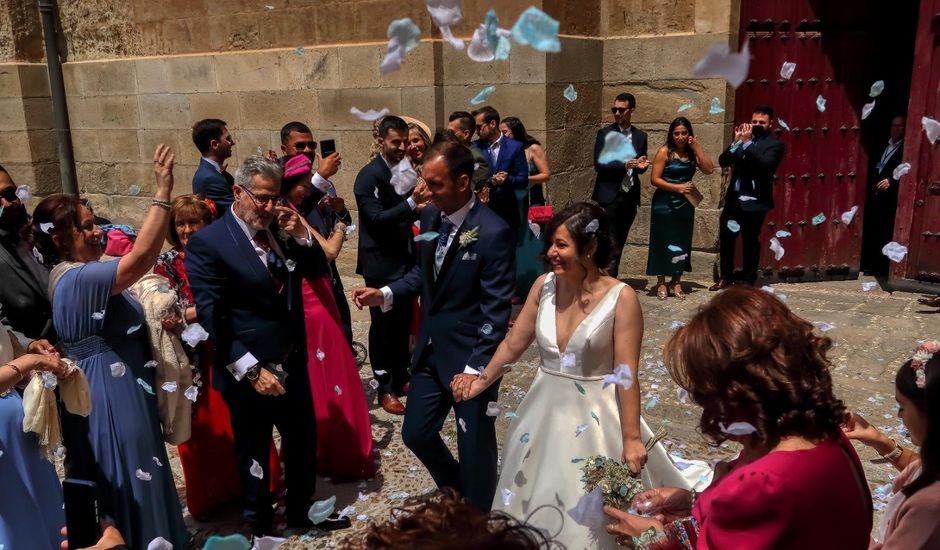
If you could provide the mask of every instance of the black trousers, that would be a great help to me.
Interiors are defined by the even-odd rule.
[[[398,392],[409,379],[409,369],[411,362],[411,356],[409,348],[409,339],[414,300],[410,298],[397,297],[389,311],[383,313],[380,307],[370,307],[371,325],[369,331],[369,355],[374,377],[380,384],[378,391],[379,395]],[[366,285],[373,288],[381,288],[391,281],[378,281],[366,279]]]
[[[308,376],[306,372],[306,353],[294,352],[284,364],[284,369],[289,373],[285,382],[285,394],[280,396],[264,396],[256,392],[247,380],[242,380],[236,387],[222,395],[230,411],[236,457],[242,486],[244,516],[256,535],[272,534],[273,515],[269,463],[272,429],[276,426],[281,436],[281,454],[285,463],[287,519],[289,523],[301,522],[306,516],[316,487],[317,457],[316,419]],[[263,475],[260,480],[250,472],[255,461],[261,467]]]
[[[720,217],[719,254],[720,278],[729,282],[733,280],[734,276],[735,247],[738,236],[742,238],[743,271],[742,280],[753,284],[757,279],[761,246],[759,238],[767,212],[763,211],[757,212],[741,210],[736,201],[728,201],[723,209]],[[741,228],[738,232],[731,231],[728,227],[728,220],[735,220]]]
[[[627,240],[629,232],[636,217],[638,206],[626,193],[620,192],[613,202],[601,206],[607,214],[610,221],[614,243],[611,252],[611,259],[607,274],[617,279],[619,272],[619,268],[622,252]]]

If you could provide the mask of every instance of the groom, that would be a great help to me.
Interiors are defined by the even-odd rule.
[[[515,276],[514,259],[515,237],[505,222],[485,205],[475,199],[471,186],[474,165],[473,156],[467,148],[457,143],[436,143],[427,153],[423,166],[423,175],[431,195],[431,203],[421,214],[421,231],[431,238],[421,243],[418,264],[401,279],[383,288],[356,288],[352,295],[357,307],[373,306],[390,307],[394,301],[421,293],[423,318],[412,365],[412,375],[402,437],[406,445],[426,466],[439,487],[456,487],[471,504],[484,511],[490,510],[497,484],[497,449],[494,418],[486,415],[487,403],[498,399],[498,382],[473,399],[455,404],[450,386],[453,376],[469,369],[483,370],[507,332]],[[459,463],[453,456],[439,434],[451,407],[456,413]]]

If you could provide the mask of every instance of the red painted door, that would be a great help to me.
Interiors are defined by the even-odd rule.
[[[897,219],[895,227],[895,241],[908,246],[908,255],[902,262],[893,264],[891,276],[931,283],[940,283],[940,150],[940,145],[931,144],[922,129],[921,117],[940,119],[940,103],[937,98],[940,93],[940,0],[922,0],[918,21],[908,123],[905,139],[905,161],[912,165],[911,171],[901,181]]]
[[[753,107],[764,104],[774,106],[778,122],[775,132],[788,148],[777,174],[774,194],[776,207],[768,213],[762,234],[760,267],[765,280],[811,281],[856,276],[859,271],[865,191],[869,155],[865,143],[864,123],[860,118],[872,82],[873,62],[881,46],[871,28],[871,17],[884,10],[876,0],[834,1],[804,0],[743,0],[741,7],[741,41],[748,40],[752,58],[748,80],[737,89],[735,101],[735,123],[749,122]],[[786,253],[778,262],[769,248],[769,240],[782,231],[791,235],[778,237]],[[796,69],[790,79],[783,79],[780,73],[784,62],[796,63]],[[857,206],[857,212],[848,225],[842,221],[842,215]],[[816,106],[820,96],[825,102],[825,111]]]

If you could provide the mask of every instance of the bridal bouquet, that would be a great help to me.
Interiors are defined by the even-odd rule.
[[[625,510],[629,508],[634,497],[644,490],[641,478],[632,472],[629,466],[618,461],[604,456],[591,456],[585,460],[585,464],[582,468],[582,482],[588,494],[599,486],[602,492],[604,504],[620,509]]]

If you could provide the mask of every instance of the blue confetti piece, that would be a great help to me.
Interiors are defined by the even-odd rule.
[[[600,424],[600,420],[596,413],[593,411],[591,411],[591,416],[597,423],[599,427]]]
[[[224,536],[214,535],[209,537],[205,542],[201,550],[249,550],[251,545],[245,536],[237,533],[232,535]]]
[[[582,395],[586,395],[586,391],[582,385],[577,382],[574,382],[574,384],[576,388]]]
[[[474,97],[469,101],[473,105],[479,105],[485,102],[489,95],[496,91],[496,87],[492,85],[488,86],[482,90]]]
[[[685,104],[680,105],[677,110],[677,113],[682,113],[687,110],[692,109],[693,105],[689,103],[685,103]]]
[[[507,418],[516,418],[517,416],[517,414],[513,412],[507,412],[503,415]]]
[[[145,391],[151,395],[154,395],[154,392],[151,386],[145,381],[140,378],[137,378],[136,381],[144,390]]]
[[[130,335],[140,329],[142,325],[138,324],[130,327],[127,329],[126,334]]]
[[[654,396],[650,401],[648,401],[644,407],[646,410],[650,410],[656,407],[658,404],[659,399],[658,396]]]
[[[413,237],[414,242],[419,242],[423,241],[428,242],[433,241],[439,238],[440,234],[438,232],[430,231],[428,232],[422,233]]]
[[[132,196],[135,196],[140,194],[141,190],[140,186],[135,184],[131,184],[133,185],[130,185],[128,190],[128,194]]]
[[[739,223],[734,220],[728,220],[726,224],[727,228],[731,231],[735,233],[739,232],[740,231],[740,227]]]
[[[573,102],[577,100],[578,94],[573,85],[574,84],[569,84],[569,86],[564,90],[563,95],[569,102]]]
[[[784,119],[778,117],[777,121],[780,126],[784,129],[788,131],[790,131],[790,127],[788,125],[784,120]]]
[[[636,158],[637,154],[631,142],[622,134],[618,132],[610,132],[606,135],[604,146],[598,158],[598,164],[608,164],[616,162],[625,162],[631,159]]]
[[[584,461],[587,459],[580,457],[578,457],[571,460],[571,463],[579,463]]]
[[[523,12],[511,30],[513,39],[520,44],[528,45],[537,50],[545,52],[559,52],[561,48],[558,33],[560,26],[559,22],[534,6],[531,6]]]
[[[709,114],[720,114],[725,112],[725,109],[721,105],[720,98],[715,97],[711,100],[709,110]]]
[[[775,236],[778,238],[786,238],[792,236],[790,232],[782,230],[776,232]]]
[[[520,442],[523,443],[528,443],[530,439],[528,431],[520,437]]]
[[[667,247],[670,251],[679,253],[683,251],[684,250],[680,247],[676,245],[668,245]]]
[[[826,110],[826,102],[827,100],[821,95],[819,95],[816,100],[816,107],[819,112],[825,112]]]
[[[885,87],[885,84],[883,80],[879,80],[875,82],[871,85],[869,97],[873,98],[879,96],[883,91]]]
[[[821,214],[818,214],[812,218],[812,223],[815,227],[816,226],[820,225],[826,221],[826,217],[823,213],[819,213]]]

